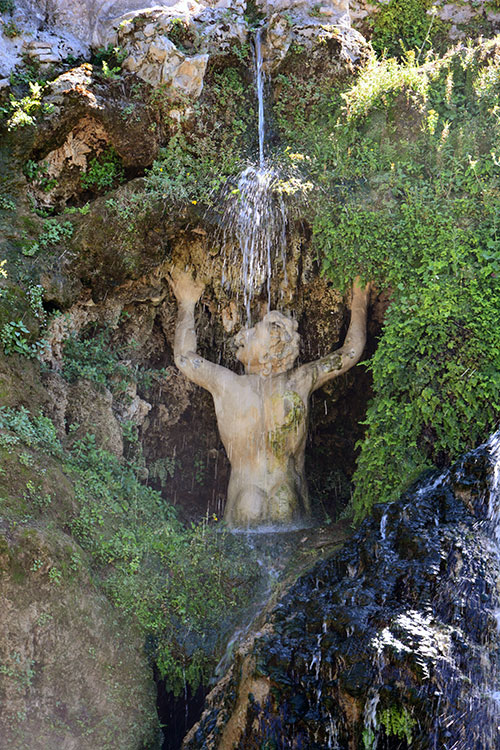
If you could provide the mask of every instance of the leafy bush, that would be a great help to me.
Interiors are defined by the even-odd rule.
[[[130,382],[132,378],[128,367],[119,364],[120,354],[111,346],[112,330],[106,326],[96,329],[93,325],[79,336],[70,336],[64,344],[63,357],[63,375],[69,382],[73,382],[79,378],[83,378],[95,383],[108,384],[110,378],[117,375]]]
[[[405,62],[371,59],[348,92],[326,86],[308,95],[289,82],[282,89],[285,99],[277,103],[277,121],[293,150],[301,153],[317,188],[315,200],[310,202],[315,246],[323,260],[323,271],[337,288],[347,289],[357,274],[392,293],[376,355],[369,365],[373,375],[374,397],[368,407],[365,438],[360,442],[353,506],[357,519],[368,513],[373,503],[393,498],[427,466],[444,464],[486,438],[500,418],[500,306],[498,302],[500,177],[498,114],[500,103],[500,73],[495,40],[475,49],[463,49],[419,68],[415,55],[408,55]]]
[[[18,99],[12,94],[10,94],[9,103],[0,107],[0,115],[7,118],[7,124],[8,130],[30,126],[35,124],[37,115],[50,113],[53,109],[53,104],[42,102],[42,95],[44,84],[39,82],[33,82],[30,80],[28,84],[30,93]]]
[[[429,40],[430,32],[433,26],[434,16],[427,13],[433,6],[432,0],[390,0],[385,4],[381,4],[373,18],[372,23],[373,31],[371,39],[374,49],[381,53],[385,52],[390,56],[394,55],[399,56],[403,54],[408,50],[415,49],[424,51],[425,43],[431,44]]]
[[[111,146],[98,157],[91,159],[88,168],[81,176],[81,184],[83,188],[99,191],[105,191],[110,189],[123,182],[125,178],[124,169],[120,158],[114,149]]]
[[[0,341],[3,347],[3,350],[6,355],[17,354],[28,357],[34,356],[37,350],[29,342],[30,332],[22,321],[9,321],[3,325],[0,331]]]
[[[69,524],[70,532],[85,551],[97,582],[116,605],[136,620],[148,641],[151,654],[170,688],[180,694],[187,681],[194,688],[213,671],[217,643],[233,625],[239,611],[248,601],[259,575],[258,567],[243,544],[203,523],[186,529],[177,519],[174,508],[166,503],[158,493],[139,482],[133,464],[123,462],[97,446],[93,435],[75,442],[69,451],[64,451],[51,421],[41,415],[33,417],[24,409],[0,409],[0,444],[10,450],[23,445],[42,451],[63,461],[66,474],[73,484],[76,510]],[[27,488],[27,497],[40,514],[54,503],[54,499],[31,482]],[[54,574],[54,583],[60,582],[60,577]]]

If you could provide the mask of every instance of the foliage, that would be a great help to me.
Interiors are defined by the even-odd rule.
[[[0,116],[7,118],[7,126],[8,130],[13,130],[24,127],[34,125],[36,120],[36,115],[50,113],[53,109],[53,104],[42,102],[42,96],[44,84],[39,82],[33,82],[30,80],[28,84],[30,92],[18,100],[12,93],[7,104],[0,107]]]
[[[161,376],[166,371],[135,366],[131,363],[130,357],[136,346],[134,340],[128,341],[126,345],[115,340],[116,331],[106,325],[101,326],[91,325],[76,335],[71,335],[66,339],[63,350],[63,363],[62,374],[64,378],[70,382],[74,382],[81,377],[94,383],[105,385],[109,388],[118,396],[127,392],[127,386],[131,383],[138,383],[144,388],[150,387],[155,377]]]
[[[378,717],[380,724],[383,728],[387,737],[393,736],[406,741],[410,748],[412,740],[412,731],[415,726],[416,721],[410,714],[406,707],[391,706],[390,708],[382,709],[379,713]]]
[[[116,605],[136,619],[148,641],[151,653],[170,688],[179,693],[188,681],[194,689],[213,667],[213,655],[217,641],[231,625],[237,612],[247,601],[258,577],[258,566],[249,559],[247,550],[229,535],[217,532],[205,522],[185,529],[176,518],[174,508],[166,503],[159,494],[139,481],[134,466],[97,447],[94,437],[89,435],[73,443],[69,451],[64,450],[49,419],[40,415],[32,417],[25,409],[0,409],[0,445],[12,450],[24,445],[63,460],[66,474],[73,484],[75,503],[69,527],[74,538],[86,552],[97,582]],[[54,499],[31,481],[26,487],[26,495],[39,514],[54,504]],[[60,569],[52,567],[57,572],[48,578],[54,583],[61,583]]]
[[[181,52],[192,53],[197,47],[198,49],[201,40],[197,37],[186,21],[181,18],[174,18],[171,19],[167,32],[169,38]]]
[[[72,223],[69,221],[60,222],[55,218],[50,218],[43,222],[43,228],[37,240],[26,244],[22,249],[23,254],[30,257],[34,256],[41,250],[46,250],[52,248],[65,239],[69,239],[72,237],[74,230]]]
[[[16,23],[11,19],[6,22],[2,22],[2,28],[3,34],[9,38],[14,38],[20,34],[20,30]]]
[[[34,160],[28,159],[23,168],[23,172],[29,181],[35,183],[42,191],[47,192],[51,190],[57,185],[57,181],[55,178],[51,178],[48,174],[48,166],[46,162],[35,162]]]
[[[108,190],[120,183],[124,181],[124,169],[120,157],[111,146],[99,156],[90,160],[88,168],[81,176],[81,184],[83,188],[104,191]]]
[[[21,320],[17,321],[9,321],[2,326],[0,330],[0,342],[6,355],[19,354],[29,358],[35,356],[36,352],[36,348],[29,342],[30,332],[23,322]]]
[[[385,4],[381,4],[374,16],[372,23],[373,30],[371,39],[374,49],[380,53],[384,52],[390,56],[403,54],[408,50],[413,49],[424,50],[425,45],[429,43],[429,33],[435,17],[429,13],[432,6],[432,0],[390,0]]]
[[[1,195],[0,196],[0,210],[10,211],[14,211],[16,209],[16,205],[13,199],[7,196]]]
[[[0,13],[12,13],[15,7],[14,0],[0,0]]]
[[[95,383],[108,384],[111,379],[129,382],[133,379],[129,368],[125,365],[120,363],[120,353],[112,345],[112,330],[107,325],[97,329],[93,326],[79,336],[72,335],[65,341],[63,353],[63,366],[62,375],[70,382],[74,382],[79,378],[83,378]]]
[[[413,53],[402,64],[394,60],[370,60],[350,90],[340,91],[328,86],[312,92],[307,81],[297,96],[295,81],[284,82],[276,120],[294,152],[303,153],[305,167],[316,186],[315,200],[310,202],[315,245],[322,259],[324,273],[339,289],[347,289],[357,274],[392,293],[377,352],[369,365],[373,373],[374,396],[366,417],[366,436],[360,443],[353,508],[358,519],[367,513],[373,503],[393,498],[425,468],[433,464],[442,465],[485,439],[500,417],[500,307],[497,288],[500,269],[500,241],[498,231],[500,172],[498,131],[500,72],[494,40],[477,49],[463,48],[420,68]]]
[[[121,74],[121,70],[123,62],[127,56],[127,52],[119,47],[110,44],[106,47],[102,47],[97,50],[93,56],[92,60],[94,64],[102,67],[100,72],[103,77],[109,79],[118,79]]]
[[[239,69],[231,66],[212,73],[212,80],[205,84],[207,94],[202,101],[194,106],[196,117],[188,135],[182,131],[182,121],[172,134],[166,147],[161,149],[158,157],[146,178],[147,189],[151,197],[176,201],[189,201],[195,205],[199,202],[211,204],[217,191],[225,184],[228,178],[238,173],[246,159],[246,143],[254,115],[253,103],[248,101],[248,89]],[[168,101],[162,102],[157,93],[155,106],[167,108]]]

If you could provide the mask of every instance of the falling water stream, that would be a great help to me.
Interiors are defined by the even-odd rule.
[[[286,275],[286,240],[287,218],[286,206],[282,194],[276,189],[280,176],[279,170],[266,157],[265,84],[262,47],[262,29],[255,33],[254,48],[254,73],[258,107],[258,133],[259,155],[258,164],[250,165],[243,170],[238,179],[237,188],[233,193],[238,198],[229,201],[224,216],[224,244],[231,248],[233,239],[236,237],[240,255],[241,273],[240,279],[247,322],[251,324],[252,303],[255,297],[265,291],[267,298],[267,310],[271,305],[271,282],[274,262],[280,259]],[[229,262],[234,263],[235,258],[231,258]]]

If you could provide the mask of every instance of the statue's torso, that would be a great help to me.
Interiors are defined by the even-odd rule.
[[[272,378],[265,378],[257,376],[241,376],[231,390],[227,390],[214,399],[220,434],[231,462],[241,453],[254,465],[264,460],[277,466],[301,452],[306,435],[308,406],[308,394],[300,392],[293,380],[286,373]]]
[[[287,373],[270,378],[248,375],[239,377],[232,387],[214,398],[220,434],[231,464],[232,470],[228,494],[228,511],[232,525],[258,523],[260,516],[268,521],[289,522],[304,514],[304,506],[308,506],[306,485],[303,471],[308,409],[308,393]]]

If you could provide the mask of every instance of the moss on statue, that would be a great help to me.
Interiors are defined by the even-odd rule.
[[[305,418],[306,408],[299,394],[293,391],[286,391],[282,394],[278,394],[273,398],[271,407],[272,411],[276,413],[276,418],[280,423],[268,436],[269,445],[278,462],[282,462],[287,455],[287,444],[290,433],[297,431]]]

